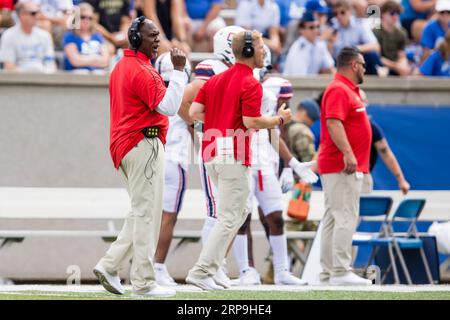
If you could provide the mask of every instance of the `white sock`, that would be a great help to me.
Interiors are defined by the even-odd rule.
[[[241,275],[242,275],[244,271],[249,269],[248,246],[248,242],[247,235],[242,235],[238,234],[235,238],[232,249],[236,262],[238,268]]]
[[[210,217],[208,216],[205,220],[201,233],[201,238],[203,246],[206,242],[208,238],[211,231],[217,222],[217,219],[212,217]]]
[[[154,263],[154,269],[158,271],[162,271],[166,270],[166,268],[165,264],[158,263]]]
[[[270,235],[269,239],[273,254],[273,265],[275,274],[284,271],[288,270],[288,260],[287,239],[285,234],[276,236]]]

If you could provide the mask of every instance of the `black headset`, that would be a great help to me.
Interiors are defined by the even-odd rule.
[[[247,58],[249,58],[253,57],[254,53],[253,42],[252,36],[252,32],[250,31],[245,31],[245,33],[244,37],[245,43],[243,48],[242,55]]]
[[[136,51],[138,50],[142,42],[142,37],[139,31],[141,24],[146,20],[146,16],[141,16],[133,20],[133,21],[130,28],[128,32],[128,38],[132,49]]]

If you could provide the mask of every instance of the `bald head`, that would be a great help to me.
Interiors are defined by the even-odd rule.
[[[130,48],[137,50],[145,54],[150,59],[156,58],[160,40],[159,37],[160,33],[158,29],[154,23],[150,19],[146,19],[138,26],[137,30],[141,37],[141,44],[136,48],[132,48],[131,42],[129,44]],[[131,25],[128,33],[129,35],[129,41],[131,37]]]

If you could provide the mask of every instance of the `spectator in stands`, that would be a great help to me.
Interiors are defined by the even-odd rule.
[[[278,5],[272,0],[241,0],[237,7],[235,24],[247,29],[254,29],[262,33],[264,41],[273,53],[280,54],[282,49],[279,33],[280,19],[280,13]]]
[[[208,51],[212,51],[213,47],[212,39],[215,33],[220,29],[226,26],[225,21],[218,15],[223,7],[223,0],[185,0],[186,9],[187,13],[186,17],[187,17],[186,23],[187,29],[190,39],[193,43],[198,43],[205,40],[208,42]]]
[[[97,29],[110,44],[109,50],[114,55],[116,48],[127,47],[127,31],[131,23],[130,8],[130,4],[129,0],[117,0],[113,1],[109,0],[84,0],[93,6],[96,14]]]
[[[343,47],[349,47],[354,46],[363,53],[367,66],[366,70],[367,74],[378,74],[377,69],[381,66],[380,55],[380,46],[375,36],[369,27],[369,25],[362,20],[354,17],[350,3],[346,0],[340,0],[335,3],[334,10],[335,18],[332,19],[333,28],[337,32],[329,38],[327,40],[331,41],[333,49],[333,55],[335,58]]]
[[[101,71],[108,67],[110,58],[108,50],[103,37],[99,32],[94,32],[95,25],[94,22],[94,9],[89,3],[82,3],[79,5],[80,23],[79,29],[67,32],[64,36],[63,44],[64,52],[64,70],[71,71],[81,71],[85,72],[94,71]]]
[[[160,36],[161,40],[159,50],[159,55],[169,50],[173,47],[177,47],[188,53],[191,51],[187,41],[187,32],[183,25],[181,17],[186,16],[183,0],[143,0],[142,14],[153,21],[161,32]],[[139,17],[141,14],[137,13]]]
[[[37,27],[37,16],[39,12],[39,5],[33,2],[19,2],[16,6],[16,10],[19,23],[13,27],[5,31],[1,38],[0,47],[0,61],[2,61],[6,70],[28,71],[37,72],[54,72],[56,69],[54,50],[51,36],[48,32]]]
[[[8,28],[13,26],[14,22],[12,16],[12,12],[14,8],[14,0],[0,0],[0,28]],[[1,31],[0,29],[0,33],[1,35]]]
[[[391,75],[407,75],[411,74],[411,68],[406,57],[405,48],[407,40],[406,31],[402,28],[397,26],[402,8],[395,0],[387,0],[381,7],[381,28],[374,28],[373,31],[381,47],[381,61],[383,65],[389,68]]]
[[[379,155],[389,170],[395,177],[398,183],[398,185],[403,194],[407,194],[410,189],[410,185],[406,179],[395,155],[391,149],[385,136],[380,126],[371,118],[369,118],[372,132],[371,148],[370,155],[369,173],[365,174],[363,180],[362,193],[370,193],[373,189],[373,181],[371,173],[375,166]],[[362,101],[367,109],[368,102],[366,93],[360,88],[360,94]]]
[[[320,25],[318,19],[312,14],[314,13],[307,11],[309,12],[305,12],[299,24],[299,29],[301,36],[294,42],[289,50],[284,67],[284,76],[293,76],[316,75],[320,73],[332,73],[334,70],[334,61],[327,48],[326,42],[318,38]]]
[[[38,15],[38,19],[37,26],[49,32],[52,36],[56,50],[61,49],[62,39],[64,33],[67,29],[68,21],[73,11],[73,4],[72,0],[33,0],[40,4],[41,10],[40,14]]]
[[[437,0],[401,0],[401,4],[404,9],[400,17],[401,23],[403,27],[407,31],[409,38],[416,42],[419,42],[424,27],[435,6]]]
[[[305,10],[304,5],[304,0],[276,0],[279,8],[280,14],[280,30],[279,28],[281,42],[284,44],[283,51],[287,51],[292,43],[294,42],[297,37],[298,33],[298,23]]]
[[[438,47],[424,62],[420,68],[420,74],[427,76],[433,76],[450,77],[450,30],[447,31],[445,39],[439,43]]]
[[[318,20],[320,24],[320,33],[324,30],[327,23],[328,17],[328,13],[331,11],[327,4],[324,0],[307,0],[304,4],[303,8],[294,10],[295,13],[299,12],[300,16],[291,19],[287,32],[286,40],[284,43],[284,48],[287,52],[292,44],[298,37],[298,24],[302,15],[306,12],[312,12]]]
[[[422,34],[421,40],[421,44],[424,49],[422,60],[423,61],[427,58],[433,49],[437,47],[438,43],[444,39],[446,33],[450,28],[450,0],[439,0],[436,4],[437,18],[431,20],[426,24]]]

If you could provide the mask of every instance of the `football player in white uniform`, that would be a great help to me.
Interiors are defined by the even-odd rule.
[[[252,136],[252,173],[250,181],[251,199],[248,200],[252,203],[249,207],[253,208],[253,196],[255,197],[262,213],[262,222],[267,228],[268,237],[273,253],[273,262],[275,275],[274,279],[276,285],[306,285],[304,281],[293,276],[289,271],[287,241],[284,230],[282,193],[291,189],[293,185],[293,169],[301,179],[310,183],[317,181],[317,176],[311,170],[312,162],[300,163],[292,156],[283,140],[279,136],[279,131],[277,129],[271,131],[270,138],[268,130],[260,130]],[[259,273],[249,265],[249,260],[248,243],[248,232],[250,232],[250,223],[251,219],[250,214],[248,218],[240,229],[233,245],[233,251],[240,273],[240,277],[232,283],[238,285],[252,285],[261,283]],[[261,113],[270,116],[276,114],[279,107],[283,104],[287,104],[293,95],[292,85],[287,79],[272,77],[263,82],[263,95]],[[278,178],[279,156],[291,167],[284,168],[280,182]],[[260,81],[263,75],[260,70],[255,70],[255,75]],[[270,53],[266,53],[266,68],[270,63]],[[279,153],[274,149],[278,143]]]
[[[178,285],[170,275],[164,263],[170,246],[178,214],[181,209],[186,188],[187,168],[188,166],[192,140],[187,123],[177,114],[169,118],[169,127],[166,140],[165,149],[165,179],[163,201],[163,212],[161,226],[161,230],[155,256],[155,262],[154,267],[156,280],[159,285],[168,286]],[[170,54],[167,52],[158,57],[155,63],[155,69],[160,73],[167,87],[173,70],[173,65],[171,61]],[[188,83],[191,72],[190,62],[186,60],[186,65],[184,69]]]

